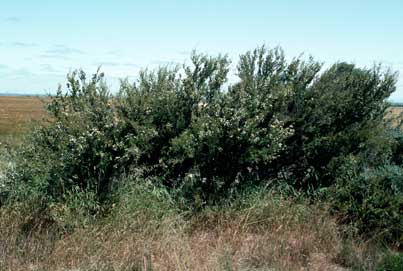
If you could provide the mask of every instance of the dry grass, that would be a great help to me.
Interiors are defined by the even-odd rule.
[[[348,270],[336,264],[344,245],[336,224],[323,208],[293,203],[284,199],[262,202],[255,206],[234,212],[216,211],[202,214],[189,220],[184,219],[179,213],[169,215],[158,221],[149,221],[140,215],[136,216],[122,217],[115,221],[108,219],[76,230],[59,238],[55,238],[51,231],[41,230],[38,225],[34,231],[24,232],[22,227],[29,219],[18,219],[15,211],[2,212],[0,223],[0,270],[155,270]],[[358,245],[352,252],[357,253],[363,248]]]
[[[0,135],[4,136],[7,135],[12,135],[20,133],[24,131],[30,121],[35,120],[41,120],[44,115],[44,105],[42,99],[38,97],[24,97],[4,96],[0,96]]]
[[[400,123],[402,119],[403,113],[403,107],[399,106],[393,106],[395,107],[390,107],[387,112],[386,117],[387,115],[387,118],[391,119],[392,123],[395,125],[401,124]]]
[[[396,116],[400,116],[403,112],[403,106],[393,106],[388,110],[390,110],[392,114]]]

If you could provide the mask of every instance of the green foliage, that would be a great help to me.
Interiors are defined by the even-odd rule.
[[[274,56],[280,57],[279,50],[271,51],[261,48],[248,56],[239,66],[239,73],[244,82],[236,85],[227,92],[222,91],[222,86],[225,82],[229,62],[226,57],[211,58],[201,55],[192,55],[192,66],[184,68],[184,78],[177,69],[170,70],[163,68],[154,73],[143,72],[137,85],[123,84],[119,100],[123,102],[119,106],[120,113],[129,125],[128,129],[139,126],[145,126],[153,131],[153,135],[138,163],[149,170],[149,174],[160,177],[167,186],[181,189],[187,198],[198,207],[214,202],[245,183],[255,180],[261,181],[267,166],[283,148],[283,142],[292,132],[292,128],[284,128],[279,116],[272,110],[280,100],[287,97],[288,89],[281,86],[272,89],[269,83],[272,72],[279,64],[284,66],[277,76],[287,73],[284,57],[274,60]],[[253,85],[247,82],[254,75],[260,84]]]
[[[403,270],[403,254],[399,253],[395,253],[389,252],[384,257],[381,262],[377,265],[376,270],[377,271],[396,271]]]
[[[397,246],[401,246],[403,241],[403,169],[397,166],[391,165],[373,169],[367,169],[364,171],[359,171],[355,160],[352,159],[344,164],[344,175],[339,176],[335,187],[331,189],[332,204],[335,211],[340,214],[342,221],[346,223],[353,223],[361,232],[386,241],[393,243]]]
[[[390,158],[391,162],[397,165],[403,165],[403,131],[401,125],[397,127],[389,130],[389,135],[393,138],[394,142],[392,145],[391,152],[391,156]]]
[[[168,220],[172,218],[179,219],[180,217],[180,213],[177,205],[172,196],[166,188],[162,186],[157,186],[148,181],[140,180],[126,179],[123,185],[116,190],[116,195],[113,203],[108,211],[109,213],[103,222],[107,225],[119,225],[129,230],[146,230],[154,233],[160,227],[164,220]]]
[[[25,191],[30,195],[15,195],[21,197],[36,195],[54,200],[61,200],[72,191],[94,191],[100,199],[107,195],[114,179],[127,169],[127,165],[138,158],[138,150],[135,143],[136,138],[124,132],[123,127],[117,117],[113,104],[113,98],[109,93],[105,84],[102,80],[103,74],[96,73],[87,83],[86,75],[82,72],[74,72],[68,76],[67,93],[62,93],[61,87],[48,105],[48,111],[52,120],[39,127],[29,136],[25,145],[18,151],[15,170],[10,177],[15,180],[16,191]],[[30,191],[23,188],[30,187]]]
[[[0,206],[1,204],[1,195],[7,188],[7,181],[6,177],[7,171],[9,171],[11,167],[11,162],[9,154],[9,151],[8,151],[6,146],[3,146],[0,142]]]
[[[106,199],[118,177],[135,169],[142,169],[145,178],[153,177],[155,181],[176,189],[183,188],[183,195],[198,207],[211,203],[249,181],[260,181],[265,177],[268,165],[284,147],[283,141],[292,133],[292,128],[284,128],[279,114],[271,110],[290,95],[287,87],[273,81],[271,77],[286,77],[290,72],[281,51],[261,48],[240,58],[239,72],[242,82],[227,91],[223,90],[229,67],[229,62],[226,56],[210,57],[193,53],[191,65],[173,69],[161,68],[154,72],[142,71],[136,85],[123,80],[119,96],[112,97],[102,79],[104,74],[97,73],[89,81],[83,71],[71,73],[68,77],[67,92],[59,90],[47,107],[52,121],[39,127],[31,134],[23,148],[18,151],[15,170],[10,176],[15,185],[13,197],[22,198],[34,195],[54,201],[61,201],[72,191],[94,191],[100,200]]]
[[[390,72],[381,72],[380,68],[366,69],[357,68],[353,64],[337,63],[316,78],[306,90],[300,89],[295,96],[300,98],[295,101],[290,101],[287,114],[291,114],[290,122],[296,131],[287,143],[288,148],[281,157],[281,161],[274,161],[283,165],[287,165],[285,172],[288,180],[305,189],[310,186],[315,187],[328,186],[334,183],[334,178],[331,167],[334,160],[342,158],[351,154],[357,154],[370,148],[369,144],[374,137],[374,133],[382,123],[387,104],[385,100],[395,89],[396,75]]]
[[[172,68],[161,67],[154,71],[142,70],[135,83],[122,79],[118,95],[111,95],[99,71],[89,79],[83,71],[69,73],[66,91],[59,88],[48,104],[49,121],[35,128],[27,137],[24,144],[12,155],[13,165],[2,163],[6,173],[0,173],[0,202],[31,200],[46,204],[48,210],[60,210],[58,203],[68,204],[68,211],[56,211],[54,219],[61,220],[72,215],[87,217],[100,210],[102,205],[113,202],[121,188],[137,182],[143,182],[152,187],[162,187],[186,206],[198,210],[204,206],[217,204],[237,193],[263,185],[276,184],[278,190],[283,189],[290,193],[300,190],[317,195],[325,188],[335,197],[334,209],[343,215],[344,221],[354,222],[362,232],[373,231],[393,242],[401,243],[402,208],[402,133],[390,127],[384,120],[387,98],[395,89],[396,75],[377,66],[371,69],[359,68],[352,64],[337,63],[321,73],[321,64],[310,58],[304,60],[300,57],[288,61],[280,48],[270,49],[260,47],[241,56],[237,66],[238,81],[226,87],[230,63],[227,56],[210,57],[206,55],[193,53],[190,64]],[[142,195],[151,191],[132,189]],[[137,204],[149,204],[141,200]]]

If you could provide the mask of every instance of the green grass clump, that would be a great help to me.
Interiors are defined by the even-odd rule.
[[[376,271],[396,271],[403,270],[403,254],[401,253],[396,253],[390,252],[386,254],[376,268]]]

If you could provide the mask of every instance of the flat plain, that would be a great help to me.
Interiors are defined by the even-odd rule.
[[[397,125],[401,122],[403,114],[403,106],[393,106],[389,108],[387,114],[386,113],[387,118],[390,118],[395,125]]]
[[[42,119],[45,115],[44,104],[44,97],[28,96],[0,96],[0,136],[10,136],[18,134],[24,131],[29,125],[33,121],[38,121]]]

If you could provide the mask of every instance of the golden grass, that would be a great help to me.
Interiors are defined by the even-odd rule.
[[[398,125],[402,121],[403,111],[403,107],[397,106],[393,107],[388,108],[387,112],[386,117],[391,120],[393,125]]]
[[[27,222],[28,218],[18,220],[16,214],[12,212],[0,214],[0,245],[0,270],[151,270],[302,270],[349,270],[335,263],[340,259],[340,253],[343,249],[343,241],[335,221],[324,209],[317,206],[301,205],[282,199],[278,201],[268,201],[258,206],[235,213],[215,212],[187,220],[179,214],[169,215],[155,224],[146,220],[142,216],[124,217],[114,222],[109,220],[78,229],[57,239],[51,231],[37,229],[22,234],[23,225]],[[348,252],[358,256],[363,249],[363,245],[358,245]],[[260,207],[267,213],[262,217]]]
[[[392,114],[396,116],[400,116],[403,112],[403,106],[393,106],[389,108],[389,109]]]
[[[30,121],[37,120],[41,120],[44,116],[44,104],[41,98],[37,97],[28,97],[0,96],[0,135],[12,135],[20,133],[24,131]]]

